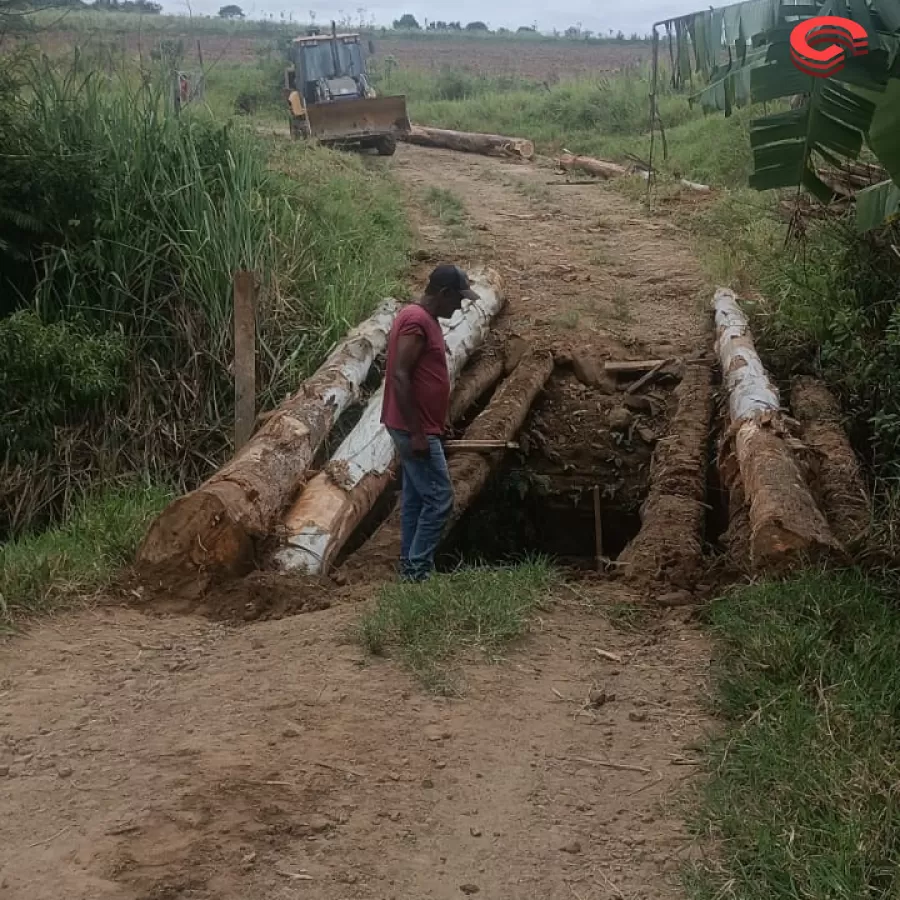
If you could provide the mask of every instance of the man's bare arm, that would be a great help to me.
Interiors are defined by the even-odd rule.
[[[425,348],[425,339],[417,335],[401,335],[398,340],[396,351],[397,353],[393,376],[394,387],[398,406],[407,429],[412,435],[414,452],[422,452],[427,450],[428,445],[421,422],[419,411],[412,389],[413,372]]]

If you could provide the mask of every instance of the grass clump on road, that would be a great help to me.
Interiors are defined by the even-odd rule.
[[[425,203],[430,213],[444,225],[453,226],[462,224],[466,214],[463,202],[456,194],[446,188],[430,187],[425,196]]]
[[[523,635],[527,629],[529,617],[542,601],[552,581],[552,569],[544,560],[536,559],[508,568],[480,567],[463,569],[453,573],[437,575],[422,584],[390,584],[382,588],[374,609],[364,616],[359,627],[359,639],[372,654],[379,655],[395,650],[400,659],[431,689],[447,693],[454,689],[452,663],[459,654],[472,649],[493,655],[505,644]]]
[[[852,571],[835,575],[808,573],[784,583],[762,584],[741,590],[715,603],[710,612],[713,632],[721,641],[717,694],[727,730],[713,745],[712,775],[706,789],[705,827],[720,847],[719,862],[697,870],[692,880],[695,898],[830,898],[897,897],[900,890],[900,815],[897,750],[900,745],[900,613],[895,604],[896,588]]]

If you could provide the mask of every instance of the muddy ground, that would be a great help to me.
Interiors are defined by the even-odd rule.
[[[677,870],[697,851],[684,829],[679,799],[691,786],[696,746],[709,726],[704,710],[709,650],[687,608],[659,612],[620,583],[596,576],[575,578],[548,597],[527,638],[496,662],[468,661],[461,697],[432,697],[393,661],[370,659],[351,637],[361,609],[380,589],[376,580],[336,588],[257,577],[251,599],[227,594],[234,613],[221,623],[172,608],[152,615],[114,600],[44,621],[3,647],[0,662],[0,893],[15,900],[57,900],[62,884],[68,898],[244,900],[309,897],[327,900],[479,897],[524,900],[682,897]],[[646,434],[613,440],[609,413],[621,407],[622,386],[589,376],[590,360],[692,355],[704,348],[708,323],[699,306],[702,285],[683,236],[604,185],[559,187],[548,169],[403,146],[390,164],[405,185],[420,239],[421,275],[437,260],[492,265],[502,273],[510,303],[496,331],[553,350],[560,364],[525,428],[537,448],[526,455],[542,475],[608,484],[617,457],[645,472],[671,405],[671,386],[658,386],[660,408],[636,413]],[[450,189],[467,211],[462,225],[437,222],[423,200],[429,186]],[[650,475],[619,475],[623,505],[639,501]],[[304,615],[290,615],[292,586]],[[265,612],[241,615],[251,601]]]

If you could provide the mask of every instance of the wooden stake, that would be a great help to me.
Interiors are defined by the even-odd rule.
[[[634,394],[657,378],[661,370],[668,364],[676,362],[675,358],[669,358],[659,362],[649,371],[626,389],[625,394]]]
[[[602,571],[605,561],[603,553],[602,536],[602,526],[600,496],[600,489],[599,485],[594,485],[592,493],[593,497],[594,524],[595,532],[595,562],[597,571]]]
[[[234,366],[235,388],[235,429],[234,434],[235,452],[239,451],[251,437],[256,415],[255,378],[256,357],[255,334],[255,280],[253,272],[242,270],[235,273],[233,290],[234,306]]]

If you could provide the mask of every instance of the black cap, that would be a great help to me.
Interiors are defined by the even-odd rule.
[[[472,290],[466,273],[456,265],[443,264],[436,267],[430,275],[426,291],[430,295],[435,295],[447,291],[458,292],[462,297],[473,300],[479,300],[478,295]]]

